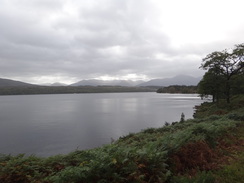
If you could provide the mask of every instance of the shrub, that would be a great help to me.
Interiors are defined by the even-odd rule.
[[[25,183],[34,182],[37,180],[39,180],[42,175],[42,171],[41,166],[42,168],[42,163],[39,158],[32,156],[28,157],[24,157],[24,156],[25,155],[21,154],[15,157],[9,156],[3,157],[1,158],[0,175],[0,182],[9,183],[17,182],[20,183]]]

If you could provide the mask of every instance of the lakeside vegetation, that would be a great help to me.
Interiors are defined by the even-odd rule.
[[[204,58],[200,68],[207,71],[198,85],[198,92],[202,97],[206,96],[211,95],[213,102],[217,102],[222,99],[225,99],[229,103],[232,96],[235,95],[244,93],[244,43],[237,45],[232,49],[226,49],[222,51],[216,51],[208,55]]]
[[[176,93],[187,94],[192,94],[197,93],[198,89],[197,91],[197,86],[193,86],[179,85],[171,85],[167,87],[162,87],[157,90],[157,93],[174,93],[172,94]]]

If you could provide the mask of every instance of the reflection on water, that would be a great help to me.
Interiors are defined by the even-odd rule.
[[[0,153],[14,154],[18,153],[35,154],[41,156],[47,156],[62,153],[67,153],[76,149],[86,149],[95,147],[110,143],[111,138],[116,139],[131,132],[138,132],[142,129],[153,127],[159,127],[163,126],[165,122],[179,121],[182,111],[186,118],[191,118],[193,113],[193,107],[201,103],[200,98],[196,95],[144,93],[111,93],[109,94],[75,94],[53,95],[37,95],[15,96],[0,96]]]

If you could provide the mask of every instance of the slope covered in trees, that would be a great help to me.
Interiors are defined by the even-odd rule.
[[[179,85],[171,85],[171,86],[159,88],[157,91],[157,93],[179,93],[188,94],[197,93],[197,86],[193,86]]]

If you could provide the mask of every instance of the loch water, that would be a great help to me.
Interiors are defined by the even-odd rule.
[[[167,122],[179,121],[182,113],[185,113],[185,119],[192,118],[194,111],[194,106],[204,102],[195,94],[160,94],[151,92],[141,93],[115,93],[81,94],[66,94],[44,95],[27,95],[5,96],[0,96],[0,153],[15,155],[21,153],[28,155],[32,154],[45,157],[52,155],[68,153],[77,149],[81,150],[88,149],[111,143],[111,139],[115,140],[130,133],[140,132],[142,129],[162,127]]]

